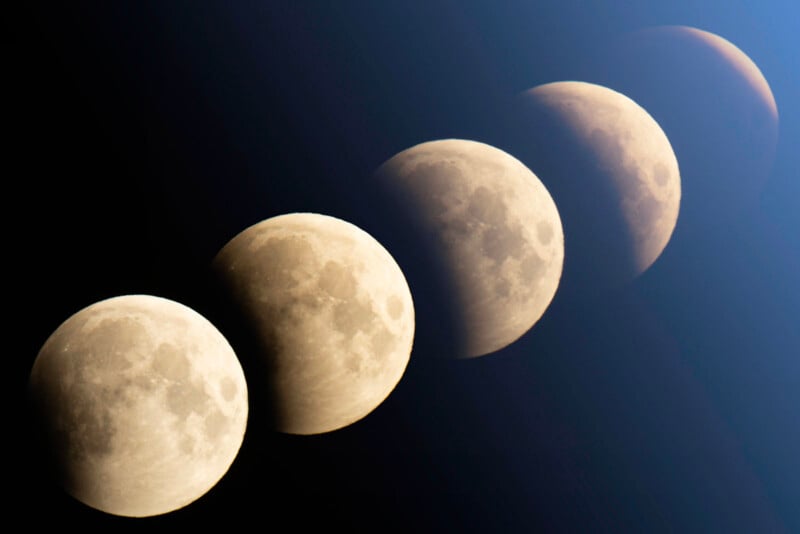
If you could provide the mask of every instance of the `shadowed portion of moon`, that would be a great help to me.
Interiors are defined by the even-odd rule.
[[[646,109],[660,124],[668,136],[680,163],[684,193],[678,231],[695,232],[709,226],[721,226],[757,207],[760,193],[773,165],[778,137],[778,108],[767,81],[755,63],[741,50],[729,41],[713,33],[686,26],[657,26],[633,32],[597,51],[589,76],[592,80],[626,94]]]
[[[415,227],[435,241],[449,276],[466,339],[464,356],[474,357],[497,351],[513,342],[529,330],[544,313],[558,288],[563,260],[563,236],[559,214],[548,192],[533,173],[512,156],[490,145],[469,140],[447,139],[423,143],[400,152],[382,164],[375,172],[376,179],[395,199]]]
[[[566,246],[565,269],[562,291],[571,297],[585,298],[629,282],[649,268],[657,259],[669,242],[678,217],[681,194],[681,184],[678,164],[668,139],[654,119],[641,107],[625,95],[595,84],[565,81],[540,85],[520,94],[505,112],[507,119],[503,143],[538,175],[552,193],[563,220]]]
[[[332,431],[351,424],[369,414],[389,395],[401,378],[409,360],[414,334],[414,305],[403,274],[389,253],[370,235],[348,222],[321,214],[295,213],[271,218],[247,228],[228,242],[215,257],[213,266],[219,285],[228,295],[227,300],[245,324],[243,331],[251,349],[256,350],[254,367],[262,373],[252,379],[269,391],[262,399],[273,404],[266,414],[279,431],[295,434],[314,434]]]
[[[232,347],[212,324],[189,308],[170,300],[144,295],[131,295],[104,300],[81,310],[62,324],[47,340],[38,354],[30,375],[30,394],[34,412],[59,482],[69,494],[90,507],[115,515],[142,517],[168,513],[189,504],[210,490],[228,470],[242,444],[248,415],[246,380]]]

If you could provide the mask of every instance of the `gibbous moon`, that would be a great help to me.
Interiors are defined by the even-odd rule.
[[[518,121],[513,143],[521,157],[537,174],[552,192],[564,222],[566,239],[565,283],[576,283],[583,290],[604,289],[628,282],[648,269],[658,258],[669,242],[678,218],[681,195],[681,184],[678,163],[667,136],[648,112],[627,96],[605,87],[584,82],[564,81],[540,85],[520,94],[516,110]]]
[[[711,226],[723,226],[756,207],[759,196],[773,165],[778,136],[778,108],[768,82],[753,60],[734,44],[720,36],[700,29],[686,26],[658,26],[643,29],[624,35],[600,53],[593,79],[630,97],[650,112],[668,135],[680,163],[684,189],[681,224],[687,223],[687,233]]]
[[[67,492],[84,504],[110,514],[133,517],[153,516],[174,511],[198,499],[216,484],[228,470],[242,445],[248,414],[248,396],[244,374],[234,351],[219,331],[201,315],[181,304],[155,296],[133,295],[107,299],[88,306],[67,319],[46,341],[35,360],[29,379],[31,399],[59,480]]]
[[[311,213],[293,213],[267,219],[244,230],[228,242],[216,255],[213,266],[230,298],[252,328],[265,373],[250,379],[270,391],[277,431],[294,434],[316,434],[336,430],[360,420],[381,404],[398,384],[408,364],[414,336],[415,318],[411,294],[403,274],[391,255],[370,235],[351,223],[329,216]]]
[[[548,191],[533,172],[508,153],[487,144],[469,140],[445,139],[422,143],[399,152],[376,169],[376,178],[407,210],[407,214],[421,223],[425,233],[431,234],[441,251],[446,270],[455,288],[456,310],[462,314],[463,332],[467,336],[464,357],[476,357],[500,350],[517,340],[538,321],[550,304],[558,288],[564,256],[564,239],[559,213]]]

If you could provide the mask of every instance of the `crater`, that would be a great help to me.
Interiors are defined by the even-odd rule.
[[[554,233],[553,227],[551,223],[547,221],[539,221],[537,224],[537,234],[539,242],[543,245],[549,245],[552,240]]]
[[[180,441],[179,447],[181,451],[185,454],[189,455],[193,454],[195,441],[191,436],[184,435]]]
[[[91,355],[91,365],[94,372],[105,374],[119,374],[129,369],[133,364],[125,357],[130,351],[149,345],[149,337],[144,327],[138,322],[131,318],[121,318],[117,319],[105,319],[95,328],[85,334],[85,338],[80,341],[80,348],[76,347],[76,352],[84,352]]]
[[[209,397],[202,388],[193,383],[184,383],[171,384],[167,389],[167,404],[168,410],[182,420],[186,419],[192,412],[200,413],[204,413],[208,408],[207,404]]]
[[[478,220],[490,226],[499,227],[504,226],[506,219],[506,206],[499,194],[494,193],[484,186],[479,186],[469,198],[468,214]]]
[[[360,330],[365,330],[367,326],[373,321],[375,315],[370,304],[362,302],[356,299],[345,302],[341,302],[334,307],[334,325],[336,329],[344,335],[346,339],[350,339]]]
[[[191,364],[185,353],[187,351],[169,343],[161,343],[155,352],[152,363],[153,370],[166,379],[173,382],[188,380],[191,370]]]
[[[530,290],[530,285],[536,283],[544,273],[546,267],[544,261],[534,253],[530,253],[520,264],[520,268],[519,275],[524,287]]]
[[[207,415],[204,421],[204,429],[206,437],[210,440],[214,441],[218,441],[225,432],[229,422],[227,417],[222,412],[216,409]]]
[[[659,162],[654,166],[653,173],[654,179],[657,185],[663,187],[667,185],[670,179],[670,173],[667,167],[663,163]]]
[[[351,271],[346,267],[340,263],[332,261],[328,261],[320,273],[319,278],[319,287],[332,297],[340,299],[351,299],[355,297],[357,290],[357,282]]]
[[[83,460],[100,456],[105,456],[113,453],[114,422],[109,409],[101,400],[97,399],[88,392],[73,391],[69,396],[70,400],[68,412],[55,429],[55,441],[58,448],[64,448],[69,458]],[[68,409],[62,407],[62,413]]]
[[[482,242],[482,247],[485,255],[493,260],[498,264],[502,264],[508,257],[519,257],[526,243],[520,227],[512,228],[508,226],[496,226],[486,230],[483,235]]]
[[[263,280],[267,280],[269,287],[289,290],[298,286],[301,281],[302,271],[298,271],[297,266],[316,266],[317,262],[313,248],[307,240],[298,236],[280,238],[270,238],[257,248],[257,252],[253,255],[252,250],[245,254],[234,251],[231,257],[236,258],[244,257],[248,258],[248,264],[241,270],[251,279],[259,283]],[[268,293],[265,298],[269,299]]]
[[[238,389],[234,380],[227,376],[221,379],[219,385],[221,393],[225,401],[231,402],[235,397]]]
[[[393,320],[397,320],[401,317],[404,307],[402,301],[399,297],[395,295],[390,295],[387,299],[386,305],[388,314]]]
[[[372,350],[372,355],[373,359],[382,359],[387,355],[394,351],[396,340],[395,336],[382,324],[377,324],[377,331],[373,333],[370,342]]]

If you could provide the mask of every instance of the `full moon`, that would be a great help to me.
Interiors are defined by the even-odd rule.
[[[59,481],[68,493],[90,507],[115,515],[141,517],[167,513],[188,505],[209,491],[227,472],[242,444],[248,416],[248,395],[244,374],[234,351],[219,331],[206,319],[188,307],[173,301],[148,295],[129,295],[102,300],[77,312],[60,325],[44,343],[32,367],[29,382],[31,399]]]
[[[681,194],[681,185],[678,162],[667,137],[656,121],[642,107],[625,95],[605,87],[584,82],[564,81],[540,85],[521,94],[515,110],[519,119],[513,142],[523,160],[537,173],[552,192],[565,224],[567,264],[565,278],[570,284],[577,283],[583,290],[604,289],[628,282],[648,269],[660,255],[670,240],[678,218]]]
[[[381,404],[396,387],[408,364],[413,343],[415,320],[412,296],[403,274],[388,251],[370,235],[351,223],[329,216],[311,213],[291,213],[268,219],[247,228],[230,240],[214,258],[213,267],[230,298],[250,327],[263,363],[264,376],[253,377],[254,382],[269,389],[277,430],[292,434],[316,434],[336,430],[360,420]]]
[[[426,233],[434,237],[455,289],[456,308],[461,314],[466,338],[463,357],[477,357],[497,351],[511,344],[528,331],[543,315],[558,289],[564,256],[564,239],[559,213],[548,191],[533,172],[511,155],[485,143],[459,139],[443,139],[418,144],[391,157],[376,170],[376,179],[405,207],[408,215],[420,222]]]

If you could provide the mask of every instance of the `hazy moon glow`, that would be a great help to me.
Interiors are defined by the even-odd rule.
[[[247,228],[227,243],[215,257],[214,266],[231,298],[249,322],[260,345],[260,352],[270,376],[252,378],[260,385],[266,385],[271,391],[278,431],[296,434],[315,434],[339,429],[364,417],[384,401],[400,380],[408,363],[413,342],[415,321],[412,297],[404,276],[392,257],[373,237],[351,223],[329,216],[310,213],[294,213],[271,218]]]
[[[457,307],[463,314],[467,356],[472,357],[488,354],[509,345],[525,333],[540,319],[552,300],[558,288],[563,263],[564,239],[559,213],[548,191],[531,170],[509,154],[497,148],[480,142],[456,139],[446,139],[422,143],[400,152],[381,165],[376,172],[377,179],[405,205],[410,216],[419,219],[438,243],[456,290]]]
[[[684,34],[688,37],[703,42],[710,48],[716,51],[723,60],[733,66],[750,86],[755,94],[759,95],[765,106],[776,121],[778,117],[777,104],[767,81],[759,68],[745,53],[729,41],[718,35],[692,27],[682,26],[663,26],[660,31],[671,32],[678,34]]]
[[[209,321],[188,307],[166,299],[144,295],[114,297],[94,304],[69,317],[46,341],[36,359],[30,375],[30,391],[61,482],[68,493],[89,506],[115,515],[139,517],[163,514],[185,506],[206,493],[226,473],[242,445],[248,414],[247,387],[241,366],[229,343]]]
[[[644,107],[659,123],[667,134],[680,162],[683,182],[682,223],[690,223],[686,230],[694,232],[701,227],[724,225],[730,220],[756,207],[761,190],[772,168],[778,140],[778,108],[768,82],[753,60],[731,42],[710,32],[687,26],[655,26],[626,34],[609,46],[603,57],[596,76],[601,83],[625,94]]]
[[[655,120],[640,106],[625,95],[602,86],[583,82],[564,81],[537,86],[521,94],[522,108],[529,112],[537,112],[524,127],[536,137],[524,141],[539,146],[539,156],[547,157],[552,164],[541,175],[544,182],[553,188],[555,198],[567,223],[567,256],[576,251],[569,246],[570,240],[592,248],[591,256],[578,251],[578,258],[588,266],[608,263],[619,278],[629,279],[645,271],[655,262],[669,241],[678,219],[681,191],[678,163],[667,137]],[[537,169],[538,159],[534,156],[528,164]],[[576,161],[586,162],[583,168],[574,167]],[[598,271],[596,283],[603,283]],[[556,128],[564,135],[556,136]]]

